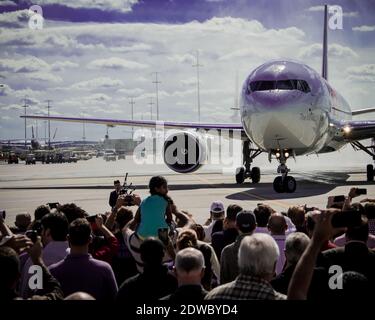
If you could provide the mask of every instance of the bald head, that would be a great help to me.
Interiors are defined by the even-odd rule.
[[[271,234],[274,235],[285,235],[285,231],[287,230],[287,225],[285,217],[281,214],[277,213],[275,213],[271,215],[268,222],[268,228]]]
[[[85,292],[76,292],[66,297],[64,300],[95,300],[95,298],[89,294]]]

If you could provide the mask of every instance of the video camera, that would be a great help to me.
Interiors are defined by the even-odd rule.
[[[124,179],[124,182],[119,192],[119,195],[123,197],[125,201],[125,205],[130,206],[134,205],[134,196],[133,192],[134,192],[136,188],[131,184],[133,183],[127,184],[127,180],[128,174],[127,172]]]

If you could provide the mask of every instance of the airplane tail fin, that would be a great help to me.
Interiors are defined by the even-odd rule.
[[[322,77],[328,81],[328,38],[327,40],[328,34],[328,6],[326,3],[324,6],[324,23],[323,42],[323,50],[322,69]]]

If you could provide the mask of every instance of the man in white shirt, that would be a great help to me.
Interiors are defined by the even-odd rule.
[[[69,252],[69,245],[67,240],[68,228],[69,226],[68,221],[64,214],[55,212],[45,215],[41,220],[41,224],[42,228],[41,233],[41,237],[44,248],[43,249],[43,258],[44,262],[47,267],[64,259]],[[28,283],[30,278],[29,269],[33,264],[30,258],[27,258],[21,272],[20,293],[23,298],[28,298],[29,292],[29,287]]]
[[[222,229],[223,221],[225,217],[225,211],[223,202],[219,201],[215,201],[211,204],[210,211],[210,217],[206,222],[203,227],[205,232],[205,236],[204,241],[207,242],[211,242],[211,236],[213,232],[221,231]],[[213,230],[217,228],[215,227],[220,227],[216,230]]]
[[[279,255],[276,267],[276,274],[280,274],[282,271],[286,260],[284,250],[285,252],[286,229],[287,231],[288,226],[285,217],[281,214],[275,213],[270,216],[268,224],[268,229],[270,233],[271,236],[273,237],[277,244],[279,248],[280,255]]]

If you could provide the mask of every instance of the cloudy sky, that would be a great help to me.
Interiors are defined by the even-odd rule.
[[[135,118],[150,119],[150,99],[155,99],[153,72],[159,72],[160,88],[159,92],[160,120],[197,120],[196,70],[193,66],[197,49],[200,56],[202,121],[236,121],[231,109],[235,100],[235,81],[237,73],[240,85],[252,69],[269,59],[288,58],[303,61],[318,71],[321,67],[322,1],[252,0],[67,0],[63,1],[45,0],[23,1],[0,0],[0,139],[23,138],[22,101],[26,95],[29,106],[28,113],[46,113],[46,99],[52,99],[51,114],[60,115],[115,118],[130,118],[129,98],[134,97]],[[342,93],[354,109],[374,106],[375,96],[375,0],[336,0],[333,4],[342,6],[344,12],[343,29],[329,31],[329,79],[332,85]],[[82,138],[82,126],[75,124],[52,123],[53,128],[58,128],[56,140]],[[43,8],[44,25],[42,30],[31,30],[28,25],[29,18],[28,9],[31,4],[38,4]],[[103,139],[106,130],[104,126],[86,125],[87,139]],[[110,129],[110,137],[124,137],[129,133],[124,126]],[[43,123],[39,123],[39,138],[44,136]],[[35,123],[29,121],[28,136]]]

